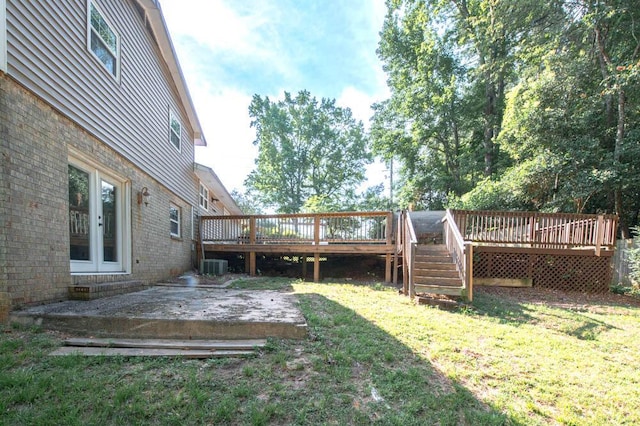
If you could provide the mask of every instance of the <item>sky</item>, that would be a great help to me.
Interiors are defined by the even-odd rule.
[[[368,128],[372,112],[369,106],[388,97],[386,78],[376,52],[385,13],[384,0],[159,0],[175,49],[207,142],[207,147],[196,147],[196,161],[212,168],[229,191],[236,189],[244,191],[243,181],[254,168],[258,149],[253,144],[256,138],[255,131],[251,128],[248,108],[254,93],[275,100],[283,98],[285,91],[294,94],[305,89],[318,99],[325,98],[335,99],[339,106],[350,108],[356,118]],[[368,173],[369,180],[364,187],[383,183],[385,178],[384,165],[370,166]]]

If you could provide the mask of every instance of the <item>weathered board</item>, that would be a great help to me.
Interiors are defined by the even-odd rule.
[[[92,347],[76,347],[67,346],[58,349],[49,354],[52,356],[64,356],[73,355],[96,356],[121,356],[130,357],[134,356],[157,357],[170,357],[193,358],[203,359],[206,358],[232,357],[240,357],[253,355],[254,351],[230,350],[195,350],[173,349],[135,348]]]
[[[499,278],[474,278],[474,285],[485,286],[511,287],[532,287],[533,279],[521,279]]]
[[[121,348],[167,349],[186,350],[201,350],[205,351],[222,350],[250,350],[261,347],[265,347],[266,339],[219,340],[181,340],[159,339],[125,339],[103,338],[69,338],[64,341],[65,346],[86,347]]]

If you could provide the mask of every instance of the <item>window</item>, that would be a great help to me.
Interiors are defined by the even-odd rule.
[[[170,142],[175,146],[178,151],[180,151],[181,145],[181,124],[179,120],[172,111],[170,111],[169,126],[170,127],[169,138]]]
[[[201,183],[200,184],[199,204],[203,209],[208,210],[209,204],[209,192],[207,188]]]
[[[118,77],[119,67],[119,46],[120,42],[119,37],[97,7],[90,1],[88,16],[88,48],[114,77]]]
[[[180,237],[180,228],[181,216],[179,207],[172,204],[170,204],[170,235],[173,237]]]

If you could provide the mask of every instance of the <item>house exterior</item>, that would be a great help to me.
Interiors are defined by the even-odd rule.
[[[193,268],[195,257],[195,220],[198,215],[199,179],[194,170],[194,148],[206,143],[157,0],[0,0],[0,320],[6,319],[9,311],[25,305],[66,299],[72,286],[136,280],[145,283],[155,282]]]
[[[199,216],[237,215],[242,215],[243,213],[218,177],[214,170],[201,164],[195,163],[195,171],[199,181],[198,208]]]

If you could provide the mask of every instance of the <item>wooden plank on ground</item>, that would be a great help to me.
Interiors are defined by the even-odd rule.
[[[532,279],[517,279],[495,278],[474,278],[474,285],[494,286],[505,287],[532,287]]]
[[[251,350],[255,348],[263,347],[267,344],[265,339],[222,340],[184,340],[162,339],[127,339],[105,338],[70,338],[63,342],[67,346],[126,348],[167,349],[196,350]]]
[[[232,357],[241,357],[253,355],[254,351],[210,350],[192,350],[170,349],[136,348],[117,348],[95,347],[74,347],[69,346],[62,347],[49,354],[53,356],[81,355],[88,356],[124,356],[129,357],[134,356],[157,357],[170,357],[193,358],[203,359],[206,358]]]

